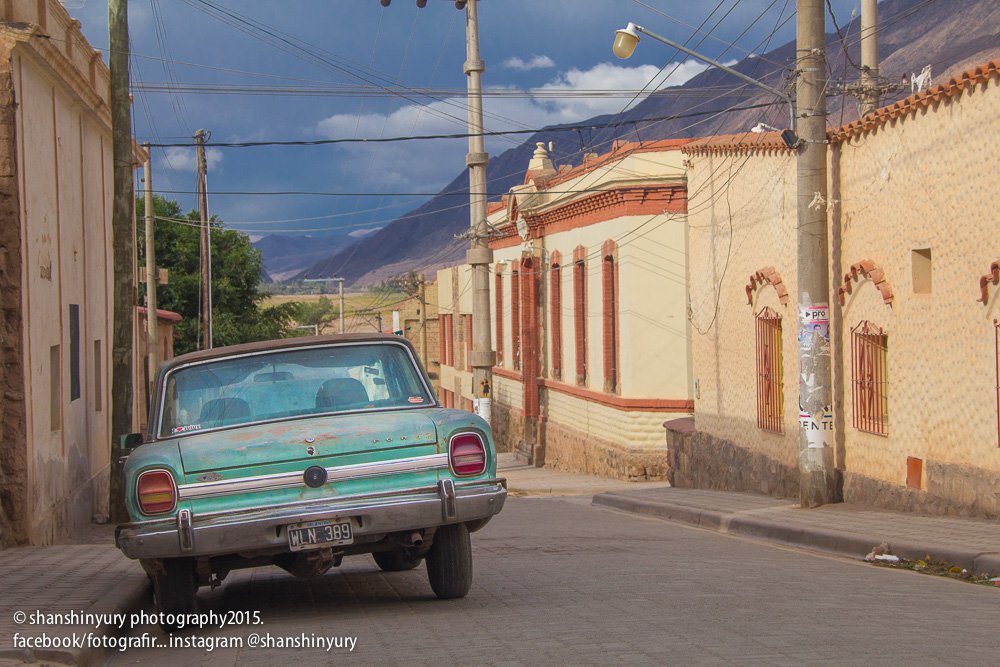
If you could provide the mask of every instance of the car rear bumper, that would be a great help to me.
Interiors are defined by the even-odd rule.
[[[364,494],[316,502],[296,503],[260,509],[217,512],[194,515],[183,509],[170,519],[136,522],[119,525],[116,531],[116,543],[126,556],[135,559],[151,559],[204,556],[288,549],[286,526],[302,522],[324,520],[351,520],[356,538],[487,519],[500,512],[506,500],[506,479],[465,482],[443,479],[436,485],[392,493]]]

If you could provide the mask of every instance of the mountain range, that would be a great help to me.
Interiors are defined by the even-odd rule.
[[[609,151],[616,138],[637,141],[704,136],[745,131],[761,122],[782,127],[788,126],[788,110],[778,101],[721,70],[712,67],[679,86],[659,90],[622,114],[597,117],[571,127],[553,126],[532,135],[520,145],[491,158],[486,172],[491,201],[521,182],[536,142],[555,142],[558,149],[552,157],[559,164],[578,165],[585,153]],[[272,236],[264,253],[268,272],[278,279],[339,275],[358,286],[372,285],[411,269],[428,272],[462,262],[469,241],[455,238],[469,228],[468,175],[464,169],[440,193],[377,232],[358,240],[342,236],[322,252],[318,243],[300,240],[286,242]],[[909,79],[929,64],[934,80],[946,79],[963,70],[997,56],[1000,51],[1000,4],[995,0],[885,0],[880,3],[879,49],[881,78],[887,82],[903,82],[884,100],[886,104],[911,94]],[[827,35],[828,64],[831,72],[831,94],[828,100],[829,126],[837,126],[858,118],[858,100],[840,92],[840,86],[858,80],[860,18]],[[738,71],[774,87],[785,88],[791,83],[796,44],[790,42],[773,48],[765,41],[751,55],[731,66]]]

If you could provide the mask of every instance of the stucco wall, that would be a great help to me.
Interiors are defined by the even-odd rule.
[[[27,469],[25,474],[26,538],[37,545],[51,543],[87,523],[94,514],[107,514],[110,443],[110,381],[108,357],[111,315],[108,299],[113,279],[110,270],[110,184],[111,154],[110,124],[107,112],[107,70],[79,33],[78,26],[57,3],[14,3],[15,19],[44,7],[45,13],[34,17],[52,34],[62,35],[58,43],[31,37],[33,26],[7,27],[1,61],[9,64],[17,105],[14,117],[16,149],[2,157],[16,162],[18,177],[18,213],[21,229],[21,289],[19,297],[25,335],[23,357],[25,372]],[[79,315],[78,336],[74,337],[70,324],[72,311]],[[78,392],[74,390],[73,376],[78,378]],[[74,339],[79,353],[73,358]]]
[[[990,195],[1000,184],[1000,134],[988,131],[1000,116],[1000,94],[996,77],[892,120],[878,128],[832,146],[829,159],[833,343],[838,468],[843,472],[845,499],[903,508],[1000,517],[1000,449],[997,442],[994,326],[1000,294],[992,285],[988,306],[980,303],[979,279],[1000,256],[1000,221]],[[794,469],[798,455],[796,326],[795,195],[794,157],[781,150],[723,154],[694,150],[689,171],[691,296],[695,333],[693,340],[697,430]],[[862,432],[853,426],[851,371],[851,328],[867,319],[888,334],[888,432],[885,437]],[[773,434],[757,429],[754,313],[766,305],[781,313],[784,363],[784,434]],[[883,270],[892,295],[889,305],[870,279],[852,280],[843,308],[837,305],[837,290],[851,266],[867,259]],[[768,284],[755,290],[753,306],[747,305],[745,288],[752,274],[767,266],[778,272],[789,295],[788,306],[782,306],[776,289]],[[931,250],[931,292],[915,293],[913,250]],[[919,489],[906,487],[907,457],[923,460]]]

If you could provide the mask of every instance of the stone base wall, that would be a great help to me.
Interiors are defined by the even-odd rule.
[[[496,447],[498,452],[515,452],[519,450],[525,435],[525,418],[523,412],[504,404],[493,401],[491,407],[491,425]]]
[[[550,421],[545,425],[545,439],[544,456],[545,468],[592,474],[629,481],[662,481],[667,479],[667,452],[665,447],[630,447],[608,441],[573,429],[561,424]]]
[[[995,473],[967,465],[938,463],[925,460],[926,490],[919,490],[849,472],[844,473],[844,498],[846,502],[870,505],[895,510],[926,514],[980,518],[1000,520],[1000,478]]]
[[[707,433],[694,430],[691,418],[668,422],[666,437],[669,465],[668,479],[673,486],[680,488],[693,488],[756,493],[785,498],[797,498],[799,494],[799,475],[798,470],[764,455],[739,446],[730,441],[717,438]]]

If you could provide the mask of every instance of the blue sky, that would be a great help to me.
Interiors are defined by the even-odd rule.
[[[266,95],[137,90],[133,114],[138,140],[163,143],[188,141],[198,127],[211,131],[213,141],[300,140],[466,132],[464,15],[451,0],[429,0],[425,9],[417,9],[414,0],[395,0],[385,9],[375,0],[130,0],[129,5],[134,85],[269,87]],[[651,0],[480,0],[481,53],[487,64],[483,85],[495,93],[485,99],[486,130],[534,128],[620,111],[631,96],[566,96],[580,90],[638,91],[649,83],[674,54],[664,45],[644,42],[630,61],[617,61],[610,51],[613,32],[630,20],[677,40],[687,40],[718,3]],[[373,145],[208,149],[210,208],[232,227],[256,234],[338,230],[361,234],[413,209],[427,198],[401,194],[436,192],[464,169],[467,139]],[[726,60],[740,59],[794,9],[795,0],[723,0],[707,27],[724,17],[701,47],[706,54]],[[188,208],[194,205],[194,152],[187,148],[154,149],[154,187]],[[94,47],[107,49],[107,4],[100,0],[65,0]],[[366,194],[362,196],[226,196],[213,192],[286,190]],[[667,80],[655,79],[653,87],[679,85],[702,69],[698,63],[688,61]],[[840,23],[846,25],[860,0],[834,0]],[[524,138],[490,138],[487,149],[496,155]],[[794,37],[794,18],[776,34],[773,47]],[[732,48],[726,45],[763,12],[766,16]],[[273,88],[295,86],[304,95],[274,94]],[[405,90],[435,88],[437,100]],[[220,10],[239,15],[220,21]]]

